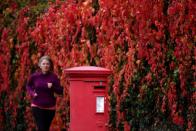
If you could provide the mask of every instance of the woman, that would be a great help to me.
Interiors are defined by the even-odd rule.
[[[39,66],[41,70],[41,71],[35,73],[31,75],[27,83],[27,90],[30,95],[32,98],[31,104],[33,116],[34,116],[35,120],[37,126],[39,131],[48,131],[50,127],[52,121],[55,115],[55,111],[56,99],[54,95],[54,93],[59,94],[59,95],[63,94],[63,89],[60,84],[60,81],[56,75],[52,72],[53,66],[52,62],[49,56],[44,56],[40,58],[39,62]]]

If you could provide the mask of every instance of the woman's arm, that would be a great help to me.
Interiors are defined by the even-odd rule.
[[[33,76],[31,75],[28,80],[27,83],[26,87],[27,91],[30,95],[32,97],[36,97],[37,96],[37,92],[36,94],[33,83]]]
[[[59,95],[63,95],[63,88],[60,84],[60,81],[56,75],[54,81],[54,87],[53,85],[54,91],[55,93]]]

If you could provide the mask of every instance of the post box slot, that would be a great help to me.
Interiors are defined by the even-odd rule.
[[[94,86],[94,89],[105,89],[105,86]]]

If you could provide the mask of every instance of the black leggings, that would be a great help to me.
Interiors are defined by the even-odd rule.
[[[32,107],[32,112],[35,119],[36,124],[38,128],[38,131],[49,131],[50,126],[53,119],[55,115],[55,110],[41,109],[37,107]]]

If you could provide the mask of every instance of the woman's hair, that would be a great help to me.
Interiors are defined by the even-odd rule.
[[[54,69],[53,64],[53,63],[50,57],[46,55],[44,56],[43,56],[39,59],[38,66],[40,67],[42,61],[45,60],[49,61],[50,65],[50,70],[53,71],[53,67]]]

